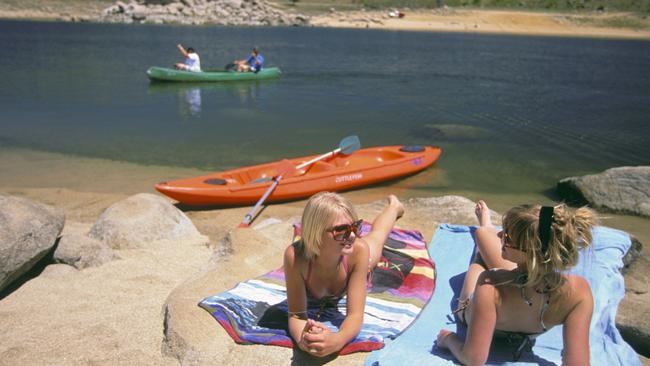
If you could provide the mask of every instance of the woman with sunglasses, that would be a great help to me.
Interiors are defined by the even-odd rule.
[[[499,231],[492,225],[489,208],[483,200],[476,204],[476,214],[480,225],[475,234],[477,253],[466,274],[456,313],[459,322],[467,327],[465,341],[461,340],[456,333],[443,329],[438,334],[436,346],[449,349],[463,365],[480,365],[486,362],[493,337],[504,336],[511,340],[518,339],[512,356],[517,359],[523,350],[531,348],[535,337],[556,325],[563,325],[563,365],[589,365],[589,328],[594,305],[591,290],[586,280],[579,276],[562,273],[577,264],[579,250],[590,245],[592,238],[591,229],[596,223],[596,216],[590,209],[581,208],[572,213],[565,205],[542,207],[538,205],[525,205],[512,208],[503,217],[503,230]]]
[[[380,260],[383,245],[396,221],[405,212],[401,203],[394,195],[388,196],[388,204],[373,222],[371,231],[361,239],[360,235],[362,222],[358,217],[352,205],[343,197],[335,193],[321,192],[311,197],[304,210],[301,223],[302,239],[288,247],[284,254],[284,262],[289,312],[288,323],[290,334],[300,349],[318,357],[324,357],[340,350],[359,333],[363,319],[366,296],[367,276]],[[336,309],[336,303],[347,294],[346,317],[337,332],[333,332],[324,324],[318,321],[320,314],[328,309]],[[321,308],[314,319],[308,319],[307,308]]]

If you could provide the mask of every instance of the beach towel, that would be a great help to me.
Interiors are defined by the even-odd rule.
[[[360,333],[338,353],[342,355],[360,351],[369,351],[379,349],[383,346],[386,339],[393,339],[403,332],[417,317],[434,292],[435,280],[435,267],[429,256],[423,237],[418,231],[393,228],[382,250],[382,258],[373,272],[365,307],[364,321]],[[288,331],[286,292],[284,270],[280,268],[253,279],[238,284],[232,289],[206,298],[198,304],[210,313],[235,341],[240,344],[260,344],[293,347],[293,343]],[[345,318],[346,306],[344,297],[335,307],[329,308],[322,314],[319,320],[335,331]],[[308,309],[308,317],[314,319],[320,307],[312,307]],[[370,231],[371,225],[365,222],[362,226],[362,236]]]
[[[387,343],[383,349],[370,354],[366,361],[366,365],[402,365],[406,359],[410,364],[433,365],[449,365],[456,364],[449,350],[438,349],[434,343],[440,329],[444,328],[457,331],[457,325],[450,322],[448,315],[456,306],[458,297],[469,262],[475,247],[474,236],[475,227],[459,226],[442,224],[437,229],[429,246],[431,257],[437,264],[436,294],[422,312],[417,322],[398,338]],[[615,318],[617,307],[625,292],[623,278],[619,270],[623,267],[622,258],[631,246],[629,235],[624,232],[604,227],[596,227],[593,231],[593,246],[583,251],[580,255],[579,263],[571,272],[584,276],[590,284],[595,302],[595,306],[590,329],[590,353],[592,365],[641,365],[639,358],[635,352],[622,338],[615,326]],[[502,343],[493,345],[487,365],[561,365],[562,327],[557,326],[538,337],[532,352],[524,352],[518,362],[512,362],[512,347]]]

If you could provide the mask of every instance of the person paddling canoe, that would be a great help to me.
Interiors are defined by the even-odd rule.
[[[189,71],[196,72],[201,72],[200,60],[199,56],[192,47],[188,47],[186,50],[180,43],[176,46],[185,58],[184,62],[175,64],[175,68],[179,70]]]
[[[253,72],[258,73],[263,67],[264,62],[264,58],[255,46],[252,50],[251,55],[246,59],[238,60],[234,62],[237,68],[237,72]]]

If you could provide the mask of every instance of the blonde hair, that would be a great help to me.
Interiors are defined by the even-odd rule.
[[[532,286],[537,286],[549,291],[559,288],[563,283],[562,272],[576,265],[579,257],[579,250],[590,246],[592,242],[592,235],[591,228],[597,224],[597,218],[594,212],[587,208],[580,208],[572,212],[564,203],[552,208],[552,217],[549,231],[548,244],[545,251],[540,236],[540,205],[523,205],[511,208],[503,217],[503,229],[511,245],[517,248],[525,253],[527,277],[526,282],[521,285]]]
[[[335,193],[329,192],[321,192],[312,196],[307,203],[302,216],[301,225],[303,248],[303,254],[309,261],[320,254],[321,240],[324,233],[334,221],[339,214],[344,214],[353,221],[358,220],[357,215],[353,207],[349,201],[343,197]]]

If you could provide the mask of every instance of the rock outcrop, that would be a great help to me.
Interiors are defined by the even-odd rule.
[[[636,167],[621,167],[609,169],[599,174],[589,175],[578,177],[571,177],[563,179],[557,184],[557,191],[566,201],[578,204],[583,204],[587,203],[594,208],[611,211],[650,217],[650,166],[640,166]]]
[[[15,280],[30,270],[35,264],[52,250],[63,228],[65,220],[65,215],[52,207],[23,198],[4,195],[0,195],[0,290],[4,289]]]
[[[119,255],[108,245],[96,239],[86,235],[76,234],[68,234],[62,236],[54,253],[53,259],[55,263],[61,263],[69,265],[79,269],[90,267],[95,267],[119,258]]]
[[[139,248],[154,245],[159,241],[178,241],[183,240],[208,242],[208,238],[200,234],[190,219],[181,211],[175,207],[166,199],[154,194],[140,193],[110,206],[100,217],[91,229],[88,236],[103,242],[114,249]]]
[[[127,3],[120,1],[104,10],[100,20],[107,22],[132,23],[175,24],[207,24],[237,26],[297,26],[309,24],[309,18],[305,15],[287,12],[274,8],[266,0],[216,0],[142,1],[131,0]]]

